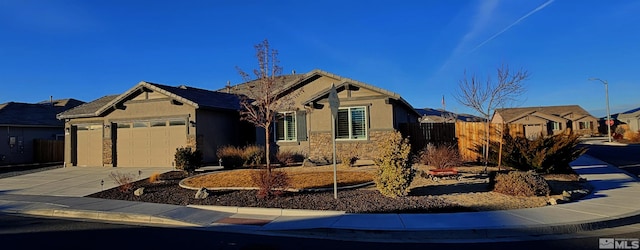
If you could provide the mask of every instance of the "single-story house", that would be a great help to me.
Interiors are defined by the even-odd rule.
[[[635,132],[640,131],[640,107],[630,110],[626,111],[622,113],[618,114],[617,118],[620,122],[628,124],[630,130]]]
[[[105,96],[58,114],[57,119],[64,120],[65,136],[65,161],[67,165],[80,166],[142,167],[149,166],[175,166],[174,155],[178,147],[189,147],[202,150],[204,162],[217,162],[216,151],[219,146],[253,142],[252,134],[242,132],[243,127],[253,131],[253,127],[245,126],[239,120],[239,98],[235,95],[184,86],[176,87],[142,81],[122,94]]]
[[[444,110],[440,109],[424,108],[422,109],[414,109],[422,116],[418,119],[422,123],[454,123],[458,121],[467,122],[480,122],[485,120],[483,118],[467,114],[459,114]]]
[[[545,136],[550,135],[558,134],[568,128],[574,132],[584,135],[594,135],[598,133],[598,119],[590,114],[578,105],[567,105],[563,106],[544,106],[536,107],[506,108],[496,109],[491,121],[493,123],[520,124],[524,127],[524,131],[527,138],[534,138],[541,135]]]
[[[56,114],[77,106],[85,102],[74,99],[62,99],[36,103],[31,103],[11,102],[0,104],[0,138],[4,138],[6,141],[0,144],[0,165],[20,164],[33,163],[42,159],[36,159],[38,155],[34,148],[34,140],[63,140],[64,136],[64,123],[56,118]]]
[[[348,152],[362,159],[371,159],[377,156],[376,141],[381,137],[398,129],[400,123],[417,123],[420,116],[409,103],[396,93],[355,80],[336,75],[325,71],[316,69],[304,74],[297,74],[283,75],[278,78],[278,95],[292,97],[293,104],[288,110],[281,110],[273,130],[274,144],[278,150],[285,150],[300,153],[316,161],[327,161],[332,158],[332,117],[328,99],[332,83],[336,88],[340,105],[335,123],[336,133],[336,145],[338,152]],[[217,91],[245,95],[255,99],[251,94],[257,83],[256,80],[222,88]],[[259,144],[265,144],[264,131],[257,130],[256,135]]]

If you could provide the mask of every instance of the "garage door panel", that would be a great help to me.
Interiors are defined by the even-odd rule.
[[[118,166],[127,167],[132,166],[136,167],[151,166],[173,166],[175,148],[186,145],[186,125],[176,126],[166,126],[168,123],[158,125],[157,122],[151,122],[152,127],[142,127],[118,129],[117,148],[117,156]]]
[[[96,125],[92,126],[94,127],[88,126],[84,127],[91,127],[91,130],[86,130],[76,129],[76,161],[77,159],[76,165],[81,166],[102,166],[102,130],[98,129]]]

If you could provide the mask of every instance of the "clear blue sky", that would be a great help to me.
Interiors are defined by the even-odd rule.
[[[527,91],[518,106],[580,105],[597,117],[606,116],[604,84],[586,79],[596,77],[608,81],[611,111],[616,113],[640,106],[640,1],[505,0],[445,1],[241,1],[68,1],[0,0],[0,102],[35,102],[49,99],[73,98],[88,102],[107,94],[121,94],[142,80],[172,85],[184,84],[205,89],[219,89],[229,81],[235,84],[241,82],[236,66],[248,72],[257,67],[254,45],[267,38],[278,52],[284,72],[307,72],[316,68],[371,84],[398,93],[416,108],[442,108],[441,100],[444,94],[447,110],[476,114],[457,103],[453,97],[465,70],[481,77],[494,76],[497,67],[504,63],[515,69],[523,68],[530,72],[531,78],[525,84]]]

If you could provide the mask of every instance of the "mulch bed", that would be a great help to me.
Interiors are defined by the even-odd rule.
[[[204,199],[194,199],[196,191],[179,187],[179,181],[188,176],[180,171],[173,171],[161,175],[162,182],[150,183],[147,179],[135,182],[132,190],[128,192],[121,192],[118,187],[90,195],[87,197],[145,202],[181,205],[208,205],[254,207],[293,209],[331,210],[338,211],[345,211],[349,213],[439,213],[476,211],[454,204],[448,203],[443,199],[436,196],[411,196],[395,198],[389,198],[382,195],[377,191],[369,189],[338,190],[338,200],[334,199],[333,191],[327,192],[287,192],[280,196],[269,199],[263,199],[257,198],[257,190],[243,190],[209,191],[209,196]],[[133,190],[144,186],[144,194],[138,197],[133,194]]]

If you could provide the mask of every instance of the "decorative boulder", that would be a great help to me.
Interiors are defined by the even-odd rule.
[[[303,163],[302,164],[303,167],[314,167],[317,165],[309,159],[304,159]]]
[[[207,189],[203,187],[196,192],[194,199],[203,199],[207,198],[209,194]]]
[[[134,195],[137,196],[142,196],[144,193],[144,187],[140,187],[142,188],[139,188],[134,191]]]

